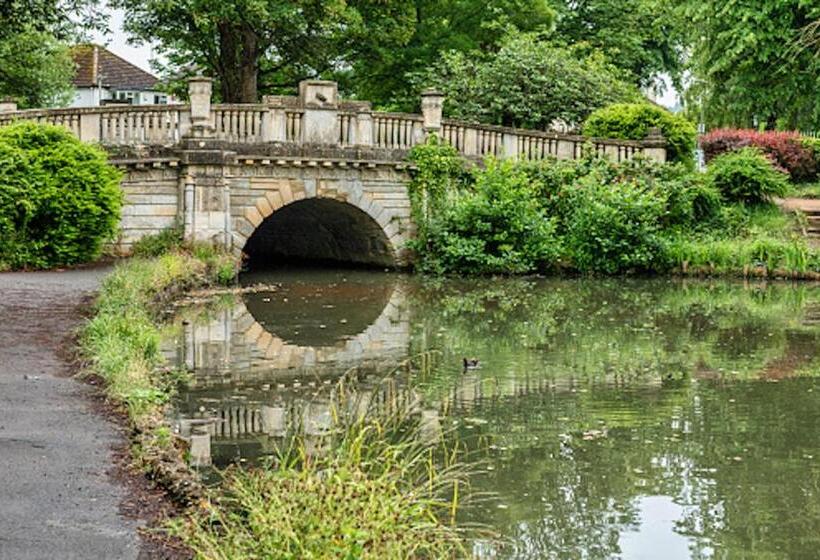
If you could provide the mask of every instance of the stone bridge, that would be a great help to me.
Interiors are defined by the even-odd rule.
[[[340,100],[335,82],[303,81],[296,97],[266,96],[261,104],[211,105],[211,79],[197,77],[189,82],[190,105],[142,106],[106,106],[98,108],[16,111],[14,105],[0,103],[0,126],[22,119],[65,126],[82,140],[101,144],[109,151],[112,162],[123,170],[124,209],[117,249],[127,255],[136,239],[177,224],[183,225],[186,239],[212,241],[253,259],[302,258],[400,267],[409,263],[405,244],[413,233],[406,184],[409,180],[408,151],[433,133],[445,139],[467,158],[479,160],[487,156],[537,159],[549,157],[577,159],[586,148],[619,161],[641,154],[663,162],[666,158],[665,141],[655,134],[642,141],[592,139],[566,134],[481,125],[442,118],[443,95],[429,90],[422,95],[422,114],[375,112],[368,102]]]

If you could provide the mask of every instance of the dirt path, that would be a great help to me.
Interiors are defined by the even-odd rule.
[[[112,447],[123,440],[116,426],[94,411],[90,388],[67,376],[68,366],[59,352],[66,338],[80,323],[79,307],[84,297],[94,291],[107,268],[60,272],[0,274],[0,560],[51,559],[137,559],[140,548],[136,522],[121,517],[119,509],[127,491],[106,475],[112,464]]]

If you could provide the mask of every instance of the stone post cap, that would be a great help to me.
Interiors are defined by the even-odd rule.
[[[659,127],[653,127],[648,130],[646,137],[643,141],[644,145],[649,145],[659,147],[665,146],[667,142],[661,131]]]
[[[651,127],[650,129],[649,127],[646,137],[648,139],[660,139],[664,138],[664,137],[660,128],[656,127]]]
[[[202,75],[197,75],[195,76],[191,76],[186,80],[190,83],[200,83],[207,82],[211,83],[215,80],[214,79],[210,77]]]
[[[444,98],[445,94],[439,90],[433,88],[429,88],[422,91],[421,95],[423,98],[428,97],[433,98],[435,97]]]
[[[314,108],[337,108],[338,104],[338,86],[337,82],[325,80],[304,80],[299,83],[299,99],[302,106]]]

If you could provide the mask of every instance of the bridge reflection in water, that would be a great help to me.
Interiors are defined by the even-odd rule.
[[[169,361],[194,373],[177,406],[175,424],[180,435],[191,441],[191,455],[194,465],[224,464],[240,457],[263,455],[275,451],[276,440],[296,425],[308,436],[322,435],[331,425],[331,389],[346,372],[355,367],[357,380],[350,402],[362,410],[399,398],[417,400],[412,394],[402,392],[397,382],[381,383],[381,376],[406,360],[411,336],[404,281],[397,275],[378,276],[351,272],[343,274],[328,293],[326,282],[312,283],[309,276],[286,282],[271,291],[248,294],[227,304],[208,309],[194,307],[178,315],[175,336],[165,339],[164,351]]]

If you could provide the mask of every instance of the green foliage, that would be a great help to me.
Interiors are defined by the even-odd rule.
[[[549,30],[553,25],[555,13],[549,0],[405,0],[396,3],[407,9],[407,19],[401,22],[399,33],[410,33],[397,49],[394,43],[382,40],[378,35],[366,34],[359,39],[360,48],[349,58],[350,68],[333,74],[344,88],[354,93],[357,98],[371,100],[376,106],[390,110],[418,111],[420,90],[430,85],[408,80],[408,76],[424,75],[429,68],[440,60],[444,52],[477,53],[496,50],[506,34],[513,29],[524,32]]]
[[[616,104],[594,111],[584,123],[583,130],[584,135],[591,137],[628,139],[629,140],[643,140],[648,134],[651,128],[658,127],[668,143],[667,150],[667,160],[674,162],[681,162],[690,166],[694,165],[694,155],[697,133],[694,125],[682,116],[673,114],[662,108],[645,103],[635,104]]]
[[[604,178],[593,173],[578,182],[572,192],[570,203],[573,209],[567,220],[566,245],[576,267],[583,272],[596,271],[612,274],[623,272],[652,270],[662,258],[663,248],[660,236],[662,218],[665,208],[663,198],[633,181],[606,182]]]
[[[727,200],[755,204],[769,202],[772,197],[785,195],[788,191],[787,174],[776,169],[765,155],[756,148],[744,148],[736,151],[726,153],[716,158],[709,163],[708,176],[711,182],[724,196]]]
[[[820,17],[820,8],[817,3],[803,0],[761,0],[749,3],[741,2],[728,3],[723,0],[688,0],[681,4],[692,55],[689,62],[693,77],[687,96],[691,106],[700,112],[709,127],[728,126],[789,130],[815,130],[820,128],[820,97],[817,92],[820,75],[820,59],[812,49],[796,47],[806,25]]]
[[[235,267],[232,257],[213,249],[201,249],[192,251],[186,249],[163,254],[151,259],[135,258],[117,266],[114,271],[104,279],[91,321],[84,328],[81,335],[81,348],[84,356],[89,362],[89,371],[104,380],[108,397],[114,402],[126,408],[133,422],[140,422],[156,412],[157,406],[167,402],[174,389],[176,377],[160,369],[163,361],[159,345],[159,330],[155,316],[157,306],[174,294],[196,286],[211,284],[218,280],[228,261]]]
[[[144,257],[142,258],[156,257],[181,247],[183,243],[183,229],[182,225],[178,223],[156,234],[145,235],[135,242],[132,247],[132,255],[136,257]]]
[[[554,36],[558,40],[567,44],[587,45],[602,52],[612,64],[628,73],[632,82],[643,87],[653,87],[659,75],[667,73],[677,85],[682,70],[684,39],[676,10],[672,4],[663,0],[588,0],[581,2],[570,0],[551,0],[558,14]]]
[[[415,166],[408,188],[408,192],[411,203],[411,212],[418,229],[416,237],[426,243],[428,228],[434,214],[441,211],[449,193],[457,192],[466,184],[468,177],[464,161],[456,149],[438,137],[434,135],[429,137],[425,143],[414,146],[409,155],[409,159]]]
[[[13,268],[42,268],[82,263],[99,257],[104,243],[112,239],[118,228],[121,204],[120,173],[106,162],[106,153],[97,147],[83,144],[64,128],[30,123],[19,123],[0,129],[0,261]]]
[[[637,89],[621,80],[618,72],[599,53],[583,54],[571,48],[553,46],[533,34],[511,34],[504,41],[499,49],[485,54],[454,52],[446,54],[428,73],[417,78],[418,84],[437,87],[446,94],[445,111],[453,117],[491,124],[540,129],[548,128],[556,119],[571,124],[580,124],[594,110],[616,102],[635,101],[641,97]]]
[[[19,108],[35,108],[67,105],[73,94],[71,81],[74,75],[74,65],[68,48],[48,33],[30,29],[26,29],[17,33],[5,36],[0,35],[0,99],[8,97],[17,101]]]
[[[158,51],[169,61],[161,69],[169,76],[186,76],[203,70],[216,79],[216,89],[223,102],[256,103],[259,89],[264,93],[292,93],[300,80],[331,71],[364,49],[376,48],[396,48],[406,42],[409,35],[405,28],[415,20],[406,3],[397,1],[282,0],[116,0],[111,4],[125,11],[125,28],[139,40],[156,43]]]
[[[420,268],[426,271],[456,273],[467,271],[471,274],[527,273],[549,266],[557,260],[558,250],[554,223],[546,218],[526,175],[511,162],[490,159],[486,163],[486,169],[475,170],[475,187],[452,201],[431,224],[427,245],[421,255]]]

